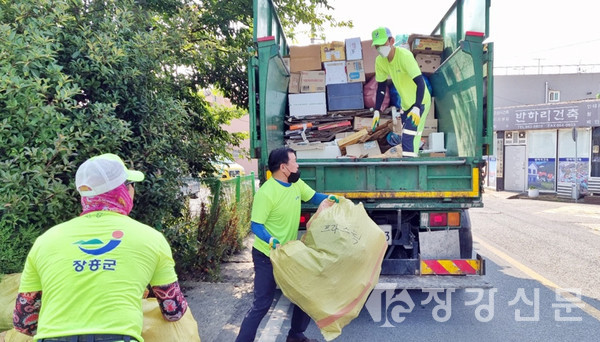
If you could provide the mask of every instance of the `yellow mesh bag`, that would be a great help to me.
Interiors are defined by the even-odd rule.
[[[340,202],[322,210],[310,222],[310,227],[301,241],[292,241],[285,244],[270,254],[273,265],[275,278],[284,295],[297,305],[315,321],[325,339],[329,341],[339,336],[343,327],[358,316],[368,296],[378,281],[382,262],[387,245],[384,233],[370,218],[361,203],[356,205],[351,201],[340,197]]]

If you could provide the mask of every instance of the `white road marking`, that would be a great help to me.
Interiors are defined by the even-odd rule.
[[[492,246],[488,243],[473,235],[473,241],[478,243],[484,248],[491,252],[528,276],[532,279],[536,280],[546,287],[554,291],[561,290],[560,295],[565,299],[572,302],[576,306],[600,322],[600,310],[582,300],[571,293],[563,290],[560,286],[539,274],[532,269],[522,264],[507,254]]]
[[[275,307],[270,314],[269,319],[265,327],[262,331],[258,342],[275,342],[277,338],[281,332],[281,328],[285,319],[287,318],[287,313],[291,303],[284,295],[281,295]]]

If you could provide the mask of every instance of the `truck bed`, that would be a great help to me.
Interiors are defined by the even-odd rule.
[[[460,208],[481,207],[480,176],[479,166],[473,158],[446,157],[442,158],[388,159],[371,158],[353,159],[346,158],[334,159],[300,159],[298,162],[300,166],[303,180],[314,189],[323,193],[333,193],[350,199],[363,201],[366,208],[381,209],[419,209],[430,208],[433,204],[437,208]]]

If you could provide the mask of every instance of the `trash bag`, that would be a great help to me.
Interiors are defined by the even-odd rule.
[[[166,341],[183,342],[200,342],[197,323],[192,314],[190,307],[180,320],[175,322],[168,322],[163,318],[156,298],[142,299],[142,306],[144,315],[142,336],[146,342],[162,342]],[[4,342],[23,342],[32,341],[32,337],[20,333],[13,329],[13,321],[12,317],[19,286],[21,274],[15,274],[3,275],[0,279],[0,331],[9,330],[4,337]]]
[[[189,307],[183,317],[179,320],[175,322],[169,322],[164,319],[161,312],[156,298],[143,299],[142,306],[144,314],[142,336],[146,342],[162,342],[166,341],[181,342],[200,342],[197,323],[193,316]]]
[[[0,331],[8,330],[13,328],[13,313],[20,283],[21,274],[19,273],[0,275]]]
[[[375,77],[373,77],[366,82],[363,88],[363,92],[364,104],[365,108],[375,108],[376,99],[376,95],[378,84],[375,79]],[[383,102],[379,110],[382,111],[386,109],[386,108],[390,106],[390,91],[389,87],[387,87]]]
[[[378,281],[382,262],[387,245],[384,233],[369,217],[361,203],[356,205],[348,199],[340,198],[340,202],[323,210],[311,219],[311,225],[301,241],[292,241],[271,252],[270,256],[273,266],[275,279],[285,296],[298,306],[315,321],[325,339],[329,341],[339,336],[343,328],[359,314],[368,296]]]
[[[7,331],[5,336],[4,337],[4,341],[1,336],[0,338],[0,342],[29,342],[33,341],[33,337],[31,336],[26,335],[19,332],[13,328],[13,329]]]

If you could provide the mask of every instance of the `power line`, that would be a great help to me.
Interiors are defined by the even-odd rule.
[[[596,39],[581,42],[577,42],[565,45],[553,47],[535,51],[532,52],[534,53],[541,52],[550,51],[567,48],[567,47],[571,47],[581,45],[583,45],[595,42],[599,42],[600,40],[600,38]]]

